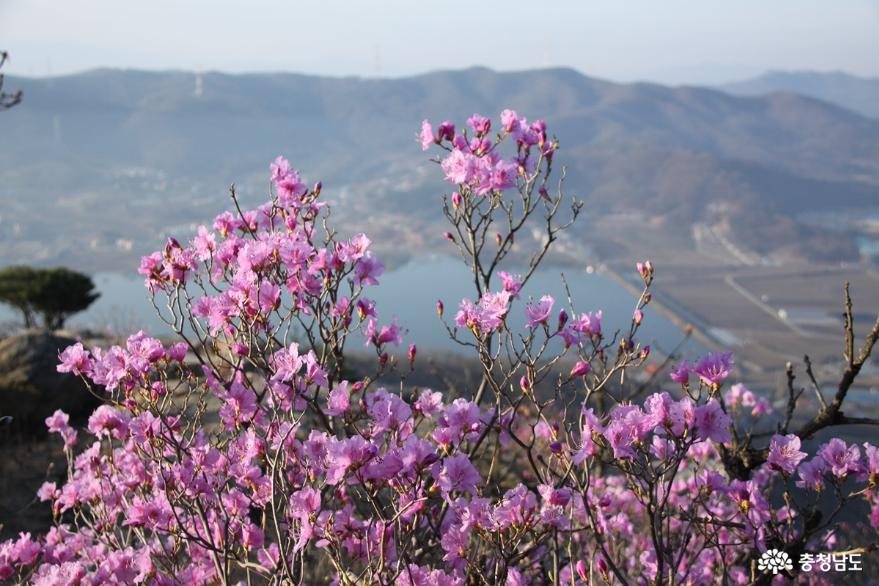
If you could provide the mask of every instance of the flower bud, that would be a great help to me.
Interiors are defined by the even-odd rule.
[[[447,231],[443,233],[443,237],[450,241],[451,242],[455,243],[455,238],[451,233]]]
[[[453,141],[455,137],[455,126],[452,122],[448,121],[443,121],[439,126],[437,130],[437,137],[438,141],[446,140]]]
[[[520,387],[522,391],[526,393],[531,390],[531,383],[526,375],[522,375],[519,382]]]
[[[411,366],[414,362],[417,352],[417,347],[415,343],[409,345],[408,352],[408,359]]]
[[[586,564],[582,559],[577,561],[575,566],[578,577],[585,582],[588,582],[587,577],[588,577]]]
[[[583,361],[578,361],[571,370],[570,375],[571,378],[581,377],[587,375],[591,370],[591,366],[589,362]]]
[[[568,315],[564,308],[559,311],[558,320],[558,329],[560,330],[564,327],[568,320]]]
[[[633,320],[636,325],[640,325],[643,319],[643,314],[642,310],[638,309],[637,308],[634,312],[633,316]]]
[[[646,360],[649,356],[650,352],[650,346],[648,345],[649,346],[644,346],[641,351],[641,358],[642,360]]]
[[[444,305],[442,301],[438,300],[436,304],[437,313],[439,318],[442,318],[444,310]]]
[[[605,560],[603,556],[599,556],[596,561],[596,567],[602,576],[605,580],[605,581],[609,580],[609,569]]]
[[[451,197],[451,201],[454,208],[456,210],[459,208],[462,202],[462,197],[458,191],[452,193]]]

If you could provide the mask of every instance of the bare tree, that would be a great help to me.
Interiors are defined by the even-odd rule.
[[[14,106],[20,102],[22,97],[22,92],[19,90],[13,93],[7,93],[3,91],[4,75],[0,72],[0,112]],[[2,68],[8,58],[8,53],[4,51],[0,51],[0,68]]]

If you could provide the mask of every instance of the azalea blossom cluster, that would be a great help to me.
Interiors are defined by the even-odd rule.
[[[759,581],[755,559],[767,549],[789,549],[791,554],[826,550],[838,541],[833,516],[821,518],[821,497],[831,494],[837,506],[870,506],[872,526],[879,527],[879,451],[833,438],[808,455],[788,416],[757,448],[751,445],[756,418],[774,416],[772,404],[740,384],[724,388],[735,367],[731,353],[711,353],[694,363],[680,362],[648,393],[628,375],[650,357],[638,333],[651,299],[654,265],[645,261],[635,267],[644,285],[628,324],[611,332],[600,310],[581,311],[548,295],[526,297],[524,288],[558,234],[573,223],[581,206],[575,200],[562,218],[563,192],[548,185],[557,144],[542,121],[530,123],[507,109],[492,135],[492,120],[475,114],[460,133],[452,123],[422,125],[421,144],[444,152],[437,161],[454,190],[442,203],[452,231],[447,236],[473,273],[474,299],[463,299],[450,323],[439,301],[437,311],[452,341],[471,351],[483,371],[480,381],[457,395],[407,385],[394,349],[404,342],[397,320],[382,318],[367,291],[379,283],[384,269],[363,233],[344,239],[327,227],[319,182],[310,188],[282,157],[270,166],[274,197],[256,210],[239,209],[220,215],[185,245],[171,238],[163,249],[144,258],[140,268],[153,303],[179,341],[169,345],[140,331],[108,350],[75,344],[61,352],[59,371],[82,377],[105,401],[78,431],[60,410],[45,421],[49,431],[59,435],[69,462],[65,481],[47,480],[36,496],[51,507],[55,526],[43,536],[24,534],[0,544],[0,580],[38,584],[293,584],[304,583],[428,585],[503,584],[747,584]],[[375,353],[375,371],[355,374],[346,360],[349,337]],[[416,368],[417,347],[408,345],[408,370]],[[535,225],[544,231],[542,240],[523,237]]]

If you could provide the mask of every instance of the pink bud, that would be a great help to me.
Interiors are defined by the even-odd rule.
[[[410,363],[410,364],[414,362],[417,352],[417,348],[415,343],[409,345],[408,352],[408,359]]]
[[[636,325],[640,325],[643,319],[643,313],[640,309],[636,309],[633,315],[633,319]]]
[[[237,342],[232,347],[234,353],[240,356],[244,356],[248,354],[248,347],[245,343]]]
[[[316,196],[320,194],[322,187],[322,182],[318,181],[319,182],[315,183],[312,189],[313,194]]]
[[[502,237],[499,233],[496,233],[495,238],[496,244],[499,246],[501,246],[502,242],[503,242]]]
[[[439,141],[446,140],[453,141],[455,137],[455,125],[449,121],[445,121],[440,124],[437,130],[437,138]]]
[[[462,197],[459,192],[453,192],[451,196],[451,201],[454,208],[457,209],[459,208],[462,202]]]
[[[538,191],[540,195],[543,199],[548,200],[550,199],[548,191],[545,186],[540,186]]]
[[[585,562],[582,559],[577,561],[575,566],[577,574],[582,581],[587,581],[587,567]]]
[[[437,312],[438,316],[442,319],[444,309],[444,305],[442,301],[438,300],[436,304]]]
[[[454,237],[450,232],[447,231],[443,233],[443,237],[450,241],[454,243],[455,242],[455,238]]]
[[[531,389],[531,385],[526,375],[522,375],[519,382],[520,386],[524,393]]]
[[[570,375],[571,378],[581,377],[587,375],[591,370],[591,366],[589,362],[583,361],[578,361],[571,370]]]
[[[558,329],[560,330],[564,327],[568,320],[568,315],[564,308],[559,311],[558,322]]]
[[[649,346],[644,346],[641,351],[641,358],[642,360],[646,359],[649,355],[650,353],[650,346],[648,345]]]
[[[389,355],[385,352],[380,355],[379,360],[381,367],[384,367],[387,363],[389,359]]]
[[[167,390],[164,383],[160,381],[157,381],[151,384],[151,395],[155,398],[166,394]]]

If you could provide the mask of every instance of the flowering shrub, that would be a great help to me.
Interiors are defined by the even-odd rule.
[[[644,396],[624,376],[650,353],[637,339],[655,269],[649,261],[637,265],[644,287],[627,328],[612,334],[604,331],[601,311],[579,312],[553,298],[522,299],[521,291],[559,234],[574,222],[582,206],[550,183],[557,144],[540,121],[529,123],[507,109],[494,135],[490,119],[475,114],[461,132],[452,123],[422,124],[421,144],[444,152],[436,160],[454,191],[442,202],[451,230],[445,234],[472,271],[475,298],[461,300],[452,320],[436,306],[452,340],[474,354],[483,370],[480,384],[454,400],[430,389],[382,388],[374,381],[415,368],[417,348],[409,344],[405,362],[392,355],[403,339],[396,321],[368,297],[384,271],[365,234],[342,238],[328,226],[319,183],[309,189],[283,157],[272,163],[273,199],[255,210],[240,209],[222,214],[186,245],[170,238],[164,249],[144,258],[140,268],[157,311],[180,340],[169,346],[140,332],[108,350],[72,345],[61,354],[58,370],[80,376],[105,400],[79,432],[60,411],[45,421],[61,437],[68,460],[67,481],[42,485],[37,497],[50,503],[56,524],[44,537],[27,534],[0,544],[0,579],[38,584],[152,584],[305,583],[432,585],[460,584],[747,583],[772,579],[756,566],[761,553],[772,549],[796,556],[832,545],[835,515],[822,516],[818,495],[832,495],[837,512],[855,500],[872,505],[872,526],[879,526],[877,449],[833,439],[809,455],[800,441],[826,426],[870,421],[843,416],[841,402],[879,334],[875,327],[858,356],[848,338],[846,370],[835,399],[799,430],[790,430],[797,395],[790,370],[791,401],[774,434],[753,433],[749,424],[773,408],[741,385],[722,390],[733,368],[732,354],[716,354],[674,367],[669,390]],[[377,358],[372,376],[356,378],[345,365],[348,342],[368,346]],[[523,328],[512,327],[511,313],[525,317]],[[499,270],[515,261],[522,274]]]

